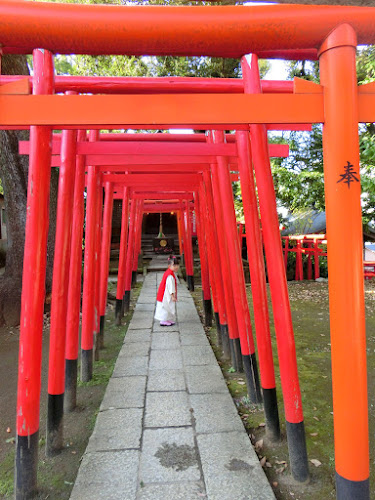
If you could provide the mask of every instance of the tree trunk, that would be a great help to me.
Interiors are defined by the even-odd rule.
[[[4,274],[0,279],[0,325],[13,326],[19,324],[20,316],[23,257],[25,237],[28,167],[28,156],[18,154],[18,140],[29,140],[29,131],[0,131],[0,173],[4,194],[4,205],[6,213],[7,235],[7,250],[5,270]],[[47,293],[51,291],[56,211],[58,175],[57,169],[52,169],[51,186],[51,194],[50,223],[48,243],[48,252],[46,286]],[[30,74],[25,56],[2,56],[2,74]]]

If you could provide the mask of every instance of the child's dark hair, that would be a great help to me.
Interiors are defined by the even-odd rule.
[[[179,265],[180,263],[180,259],[177,257],[173,255],[170,255],[168,259],[168,265]]]

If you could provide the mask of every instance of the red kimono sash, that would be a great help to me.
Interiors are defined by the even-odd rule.
[[[173,276],[173,277],[175,281],[175,296],[177,300],[177,281],[176,277],[174,273],[171,269],[167,269],[164,274],[161,281],[158,291],[157,295],[157,299],[158,303],[163,301],[164,293],[165,293],[166,281],[169,276]]]

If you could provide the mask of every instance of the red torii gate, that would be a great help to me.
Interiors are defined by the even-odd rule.
[[[375,116],[374,85],[357,87],[355,69],[355,48],[358,43],[373,43],[373,8],[298,6],[161,8],[42,4],[5,0],[0,6],[1,40],[4,52],[25,53],[40,45],[58,52],[202,55],[240,57],[252,51],[261,55],[263,50],[296,58],[319,58],[322,86],[298,84],[294,94],[262,94],[256,62],[249,67],[243,59],[244,86],[245,94],[139,95],[53,96],[52,55],[48,50],[35,52],[33,95],[0,95],[0,127],[31,127],[32,152],[30,159],[21,332],[21,347],[29,336],[35,341],[31,350],[20,349],[20,362],[17,440],[17,496],[21,499],[35,487],[39,421],[41,321],[45,267],[46,226],[40,220],[48,221],[48,203],[51,127],[66,128],[66,142],[71,141],[68,128],[87,129],[114,128],[118,126],[154,128],[196,125],[197,129],[226,129],[247,130],[250,122],[250,134],[260,205],[267,262],[269,269],[276,330],[278,339],[281,377],[285,400],[289,449],[293,474],[301,481],[308,478],[303,425],[292,329],[279,235],[274,228],[277,218],[266,140],[266,123],[324,123],[324,151],[329,252],[331,328],[337,498],[369,499],[369,488],[366,362],[361,232],[360,185],[349,175],[359,170],[358,121],[371,122]],[[55,256],[55,267],[66,290],[62,269],[66,266],[66,252]],[[71,213],[64,196],[59,194],[59,218]],[[66,173],[61,177],[71,183],[73,162],[64,159]],[[353,236],[342,252],[340,236],[344,229]],[[358,428],[356,443],[347,440],[347,427]],[[242,161],[250,157],[250,144],[245,133]],[[218,160],[216,169],[226,176],[230,173],[223,168],[225,160]],[[229,203],[228,179],[220,192]],[[51,405],[59,410],[60,398],[51,398]],[[213,137],[219,144],[224,138],[216,132]],[[308,31],[298,29],[307,20]],[[125,11],[128,30],[123,31]],[[347,393],[351,394],[351,405],[347,405]],[[73,33],[80,33],[80,41],[74,38]],[[278,50],[282,39],[284,52]],[[192,13],[187,24],[186,12]],[[52,22],[58,15],[59,25]],[[69,244],[65,234],[62,243]],[[348,178],[348,185],[339,181]]]

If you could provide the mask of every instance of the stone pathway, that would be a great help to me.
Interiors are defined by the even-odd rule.
[[[157,287],[163,273],[150,273],[146,277],[127,333],[104,398],[70,498],[74,500],[190,500],[202,498],[210,500],[270,500],[275,498],[246,433],[200,321],[191,296],[183,284],[178,288],[177,325],[173,327],[162,327],[153,320]]]

